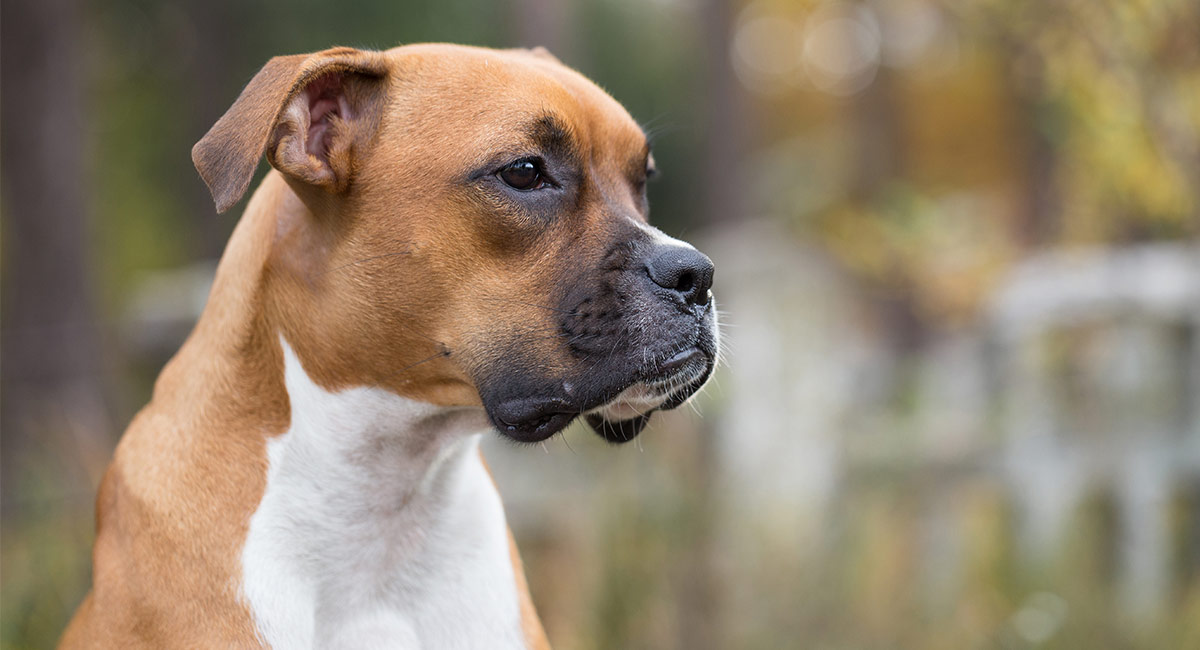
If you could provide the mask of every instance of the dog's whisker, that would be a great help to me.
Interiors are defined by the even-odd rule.
[[[577,455],[573,448],[570,444],[566,434],[565,429],[559,436],[572,455]]]

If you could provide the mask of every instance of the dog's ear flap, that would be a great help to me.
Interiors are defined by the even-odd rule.
[[[218,211],[223,213],[244,195],[264,150],[271,165],[294,179],[332,191],[344,191],[352,173],[352,156],[355,145],[363,144],[363,130],[372,128],[378,119],[380,82],[388,71],[385,55],[348,48],[336,48],[312,54],[274,57],[250,81],[231,107],[192,149],[192,161],[210,190]]]

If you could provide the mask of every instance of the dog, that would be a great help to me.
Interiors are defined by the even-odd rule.
[[[209,299],[193,332],[156,381],[151,401],[128,426],[98,491],[93,586],[63,635],[62,648],[547,648],[498,495],[477,443],[488,430],[522,443],[542,442],[581,416],[602,437],[617,444],[638,436],[653,412],[677,407],[703,385],[716,365],[719,334],[712,294],[713,263],[701,253],[648,225],[645,185],[655,168],[645,133],[614,99],[542,50],[504,50],[427,43],[378,52],[344,48],[270,59],[191,153],[221,213],[241,199],[263,154],[273,168],[254,192],[220,262]]]

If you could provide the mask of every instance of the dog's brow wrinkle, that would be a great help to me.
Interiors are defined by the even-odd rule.
[[[572,132],[560,119],[551,114],[544,114],[538,118],[526,128],[526,133],[536,144],[550,155],[573,160],[578,158],[578,147]]]

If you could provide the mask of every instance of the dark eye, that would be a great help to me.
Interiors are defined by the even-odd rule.
[[[499,171],[498,175],[503,182],[514,189],[525,191],[539,189],[546,184],[539,164],[532,160],[522,160],[510,164]]]

